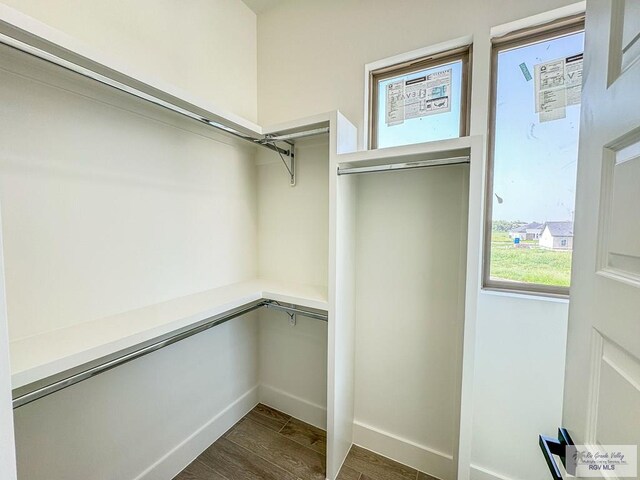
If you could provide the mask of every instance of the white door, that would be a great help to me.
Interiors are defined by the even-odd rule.
[[[640,0],[588,0],[587,4],[583,98],[579,150],[574,249],[563,417],[564,424],[575,444],[600,445],[640,445]]]

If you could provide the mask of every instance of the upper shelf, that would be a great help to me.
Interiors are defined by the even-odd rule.
[[[326,288],[261,280],[251,280],[183,297],[104,318],[10,342],[12,378],[12,388],[16,389],[124,350],[162,336],[197,324],[207,319],[260,300],[273,300],[319,310],[328,310]]]
[[[210,121],[225,125],[245,135],[254,136],[261,136],[262,130],[260,126],[230,112],[225,111],[215,105],[176,87],[161,81],[152,76],[143,74],[130,66],[96,51],[85,44],[70,36],[5,5],[0,4],[0,42],[22,50],[49,61],[60,64],[58,59],[68,63],[67,68],[78,66],[86,70],[85,75],[105,83],[105,79],[122,85],[192,113]]]
[[[93,79],[100,82],[227,132],[253,141],[262,139],[264,135],[295,133],[310,129],[329,126],[335,112],[325,113],[264,128],[240,116],[224,110],[209,102],[175,86],[162,81],[148,74],[144,74],[132,67],[93,49],[84,43],[29,16],[0,3],[0,42]]]
[[[465,136],[465,137],[400,146],[361,151],[338,155],[338,166],[341,168],[353,168],[405,163],[429,160],[438,160],[450,158],[469,156],[473,137]]]

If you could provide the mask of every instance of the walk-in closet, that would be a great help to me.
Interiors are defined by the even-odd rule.
[[[581,90],[572,83],[572,103],[551,111],[532,93],[544,76],[538,63],[505,69],[504,58],[570,33],[576,43],[584,38],[584,5],[555,0],[483,6],[464,0],[458,5],[408,0],[405,13],[390,2],[267,0],[0,0],[0,97],[0,480],[538,480],[552,463],[538,451],[536,440],[556,431],[562,420],[569,286],[526,285],[521,280],[496,277],[491,251],[518,276],[516,257],[562,259],[567,283],[571,277],[572,248],[545,249],[529,237],[555,219],[497,217],[538,197],[552,205],[553,182],[541,190],[520,188],[523,164],[533,172],[539,159],[499,136],[515,132],[554,169],[557,152],[543,140],[558,120],[577,122]],[[582,53],[564,59],[562,65],[582,74]],[[516,106],[524,112],[516,123],[508,117]]]

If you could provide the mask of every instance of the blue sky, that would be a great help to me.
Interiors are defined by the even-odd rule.
[[[527,81],[519,65],[524,62],[533,77],[535,64],[579,54],[583,51],[584,33],[575,34],[503,52],[499,55],[495,142],[494,192],[504,200],[500,205],[493,196],[493,220],[549,221],[572,220],[574,209],[580,105],[568,106],[565,119],[540,123],[535,107],[534,79]],[[385,86],[396,79],[383,80],[379,88],[379,124],[378,148],[459,136],[461,63],[457,62],[446,66],[420,72],[406,77],[407,79],[453,67],[452,112],[407,120],[401,125],[385,126]]]
[[[455,137],[459,136],[460,122],[461,61],[404,76],[391,78],[380,82],[378,90],[378,105],[382,106],[378,111],[378,125],[382,127],[378,131],[378,148],[422,142]],[[449,69],[452,68],[452,89],[454,93],[452,97],[451,112],[432,115],[424,117],[408,119],[401,125],[386,126],[385,121],[386,85],[400,78],[407,80]]]
[[[493,210],[493,220],[551,221],[558,220],[571,220],[575,202],[575,194],[580,105],[568,106],[565,119],[540,123],[535,108],[534,80],[527,81],[519,66],[524,62],[533,76],[534,65],[547,61],[570,56],[583,51],[584,33],[578,33],[558,39],[503,52],[499,56],[495,143],[494,192],[503,199],[503,204],[498,203],[494,195]]]

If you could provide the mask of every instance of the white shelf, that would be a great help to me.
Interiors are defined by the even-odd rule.
[[[183,297],[116,315],[29,337],[11,342],[10,347],[11,356],[12,388],[16,389],[140,344],[161,336],[196,324],[209,318],[262,299],[278,301],[321,310],[328,310],[326,288],[321,287],[290,284],[265,280],[251,280]]]
[[[331,119],[335,112],[327,112],[286,122],[271,125],[262,128],[262,133],[266,135],[269,134],[283,134],[294,133],[300,131],[323,127],[329,127]]]
[[[453,157],[469,156],[471,151],[472,137],[467,136],[458,138],[385,148],[371,150],[367,150],[338,155],[338,166],[344,168],[372,166],[384,165],[394,163],[406,163],[427,160],[435,160]]]
[[[261,136],[262,130],[260,126],[240,116],[224,110],[205,100],[147,74],[143,74],[131,66],[109,57],[68,35],[7,6],[0,4],[0,36],[7,36],[3,39],[10,45],[12,38],[48,55],[57,57],[65,61],[83,68],[143,93],[197,114],[212,121],[224,124],[244,134],[252,136]]]

